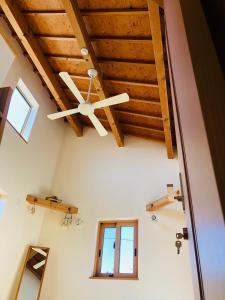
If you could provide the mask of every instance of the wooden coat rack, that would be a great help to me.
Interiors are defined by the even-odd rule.
[[[78,212],[78,208],[73,206],[72,206],[62,203],[57,202],[51,199],[45,199],[38,197],[30,195],[27,195],[26,201],[30,204],[33,205],[35,205],[50,209],[58,211],[65,213],[69,212],[68,211],[72,214],[77,214]]]
[[[181,195],[179,190],[175,191],[174,192],[173,184],[167,184],[167,196],[165,196],[154,201],[146,205],[146,211],[156,211],[160,209],[161,208],[173,203],[177,200],[180,201],[181,199]]]

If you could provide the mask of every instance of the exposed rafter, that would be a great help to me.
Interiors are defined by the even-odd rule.
[[[164,8],[164,0],[151,0],[154,1],[157,5],[158,3],[159,7]]]
[[[37,41],[32,32],[25,19],[23,15],[19,10],[17,6],[15,1],[5,0],[0,0],[0,4],[7,18],[14,29],[16,33],[32,60],[45,82],[55,99],[60,108],[63,110],[69,109],[71,107],[69,102],[62,88],[61,87],[56,75],[53,72],[48,62],[44,56],[39,46]],[[67,117],[68,121],[78,136],[82,136],[82,127],[79,121],[76,116],[72,115]]]
[[[89,54],[83,58],[87,59],[86,60],[88,68],[95,68],[98,72],[98,76],[94,80],[94,84],[100,100],[107,98],[108,96],[104,88],[103,83],[102,76],[96,60],[94,51],[91,44],[85,25],[82,18],[80,10],[76,1],[67,0],[63,0],[64,7],[71,24],[75,36],[76,36],[80,48],[88,48]],[[120,147],[124,145],[124,138],[121,130],[115,113],[113,109],[107,106],[104,110],[111,128],[117,143]]]
[[[153,45],[155,60],[157,75],[159,90],[160,99],[163,119],[164,132],[168,158],[172,158],[174,157],[171,132],[170,119],[168,100],[167,87],[165,67],[164,60],[163,46],[162,41],[161,24],[160,19],[159,6],[156,2],[152,0],[148,0],[149,12],[150,23],[152,36]]]

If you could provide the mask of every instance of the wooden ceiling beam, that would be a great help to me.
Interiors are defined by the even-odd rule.
[[[25,19],[21,13],[16,5],[15,1],[5,0],[0,0],[0,4],[6,16],[16,33],[27,52],[38,70],[45,82],[48,88],[51,92],[60,108],[63,110],[69,109],[71,107],[69,102],[56,76],[53,72],[49,64],[43,54]],[[82,136],[82,127],[77,117],[73,115],[66,118],[78,136]]]
[[[103,84],[102,76],[96,60],[94,51],[91,44],[84,22],[81,15],[79,7],[76,1],[66,0],[62,0],[66,12],[71,24],[74,34],[76,37],[80,48],[88,48],[89,54],[83,58],[87,59],[86,60],[88,68],[93,68],[97,70],[98,74],[94,81],[95,88],[98,94],[100,101],[108,97],[108,95],[105,90]],[[114,110],[107,106],[104,110],[111,128],[117,143],[119,147],[124,146],[124,138],[116,116]]]
[[[111,82],[111,83],[128,84],[130,86],[146,87],[151,88],[158,88],[158,84],[154,83],[149,83],[136,81],[120,80],[118,79],[104,78],[104,81]]]
[[[164,131],[162,130],[155,129],[126,123],[121,122],[121,126],[125,132],[125,133],[130,134],[134,136],[140,137],[144,138],[148,140],[152,139],[160,141],[164,142],[163,141],[165,140],[164,135]],[[81,118],[86,125],[92,127],[93,127],[89,119],[83,116],[81,116]],[[104,126],[110,130],[107,119],[101,118],[99,118],[99,119]]]
[[[145,9],[123,9],[117,10],[81,10],[81,15],[84,16],[90,16],[97,15],[95,16],[102,15],[135,15],[139,14],[143,15],[144,14],[148,14],[148,10],[147,8]]]
[[[144,8],[140,9],[107,9],[109,10],[100,9],[92,10],[94,9],[80,10],[80,14],[83,16],[103,15],[131,15],[144,14],[148,14],[148,10],[147,8]],[[65,14],[65,10],[22,10],[21,12],[24,14],[28,15],[41,14]]]
[[[112,36],[92,36],[89,38],[91,42],[96,41],[106,40],[110,41],[114,41],[121,40],[124,42],[128,41],[129,42],[137,42],[139,41],[143,43],[147,43],[151,42],[151,38],[147,37],[134,37],[124,36],[120,37]],[[42,34],[38,33],[34,35],[36,36],[35,37],[41,38],[45,38],[61,40],[72,40],[76,41],[77,39],[76,37],[69,35],[56,35]]]
[[[153,1],[160,7],[164,9],[164,0],[151,0]]]
[[[174,156],[172,141],[171,129],[170,122],[170,118],[168,100],[167,86],[164,59],[164,54],[162,40],[161,26],[159,9],[159,5],[155,1],[151,0],[146,0],[148,1],[149,13],[150,24],[152,36],[153,46],[157,75],[161,107],[162,111],[165,139],[167,150],[167,155],[171,160]]]
[[[114,78],[111,78],[103,77],[103,80],[106,81],[116,83],[130,84],[128,85],[133,86],[143,86],[153,88],[158,88],[158,84],[154,83],[146,82],[126,80],[122,80]],[[89,82],[90,78],[88,76],[84,76],[72,74],[70,74],[71,78],[77,79],[88,80]]]
[[[105,64],[110,63],[122,63],[126,64],[127,63],[135,65],[153,65],[154,67],[155,63],[153,61],[147,60],[135,60],[123,59],[109,58],[111,57],[103,58],[99,57],[95,60],[99,63]],[[79,62],[84,62],[85,60],[82,56],[78,56],[66,55],[65,54],[61,55],[57,54],[58,55],[52,54],[45,54],[46,57],[54,58],[59,59],[68,59]]]

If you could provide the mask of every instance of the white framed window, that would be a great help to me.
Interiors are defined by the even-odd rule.
[[[37,102],[34,98],[29,90],[21,79],[20,79],[13,93],[11,100],[7,117],[8,121],[18,133],[25,141],[28,141],[37,113],[39,106]]]

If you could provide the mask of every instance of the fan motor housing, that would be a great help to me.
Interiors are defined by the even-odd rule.
[[[94,108],[91,104],[85,103],[81,103],[83,104],[80,104],[78,108],[80,113],[85,116],[87,116],[94,113]]]

